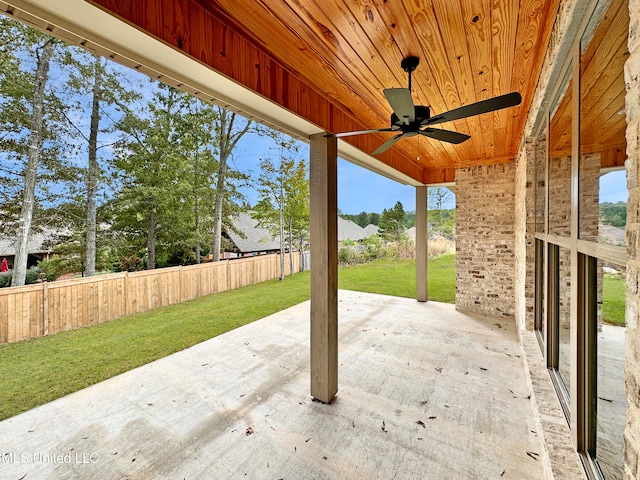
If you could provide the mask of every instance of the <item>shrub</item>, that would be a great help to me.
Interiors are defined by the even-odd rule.
[[[342,245],[338,250],[338,263],[344,266],[351,265],[355,265],[364,262],[364,256],[360,253],[357,244],[356,246]]]
[[[143,262],[141,258],[135,255],[132,255],[121,258],[119,261],[117,268],[118,271],[126,271],[130,272],[143,270]]]
[[[11,272],[2,272],[4,273],[0,273],[0,288],[9,287],[11,284],[12,276]]]
[[[59,256],[54,255],[51,259],[45,259],[38,262],[37,267],[40,269],[41,273],[46,281],[54,281],[62,275],[67,273],[67,268],[63,260]]]
[[[25,281],[25,285],[38,283],[39,282],[43,280],[43,276],[41,270],[37,267],[39,266],[34,266],[27,270]]]

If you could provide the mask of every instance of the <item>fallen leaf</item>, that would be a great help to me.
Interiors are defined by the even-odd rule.
[[[538,459],[539,454],[535,452],[526,451],[526,453],[527,455],[535,460],[539,460]]]
[[[485,371],[487,371],[487,368],[482,367],[478,367],[482,370]]]
[[[321,457],[325,460],[326,460],[329,458],[326,456]]]
[[[382,422],[382,431],[386,433],[387,433],[387,431],[385,426],[385,422],[383,420]]]
[[[415,423],[423,427],[424,428],[426,428],[426,425],[420,420],[419,420]]]
[[[435,370],[439,373],[443,372],[442,371],[442,367],[436,367]]]
[[[435,419],[438,417],[436,416],[429,416],[428,419],[431,420]]]
[[[500,475],[502,478],[506,472],[507,471],[503,470]]]
[[[248,427],[246,430],[246,436],[248,436],[254,433],[254,431],[252,427]]]
[[[305,443],[308,443],[311,439],[311,437],[306,440],[305,439]]]

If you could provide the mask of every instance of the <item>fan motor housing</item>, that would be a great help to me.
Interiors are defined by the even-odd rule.
[[[425,106],[415,106],[415,122],[412,124],[419,126],[425,121],[430,118],[430,111],[429,107]],[[391,113],[391,126],[394,127],[394,126],[401,127],[405,125],[403,121],[399,119],[395,113]]]

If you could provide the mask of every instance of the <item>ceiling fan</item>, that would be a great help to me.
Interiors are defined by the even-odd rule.
[[[464,118],[490,112],[521,104],[521,96],[517,91],[471,104],[434,116],[430,116],[430,110],[428,106],[414,105],[411,93],[412,72],[416,69],[419,63],[419,57],[409,56],[402,60],[401,65],[404,71],[408,73],[408,88],[387,88],[383,92],[393,111],[391,115],[391,127],[377,129],[337,133],[328,136],[341,137],[380,132],[400,132],[379,146],[371,155],[379,154],[387,150],[401,138],[421,135],[454,144],[460,144],[471,137],[468,135],[444,129],[431,128],[432,125]]]

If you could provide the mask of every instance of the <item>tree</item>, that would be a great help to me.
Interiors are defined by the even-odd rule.
[[[304,247],[309,238],[310,220],[309,187],[308,168],[304,160],[300,158],[298,164],[294,166],[293,172],[288,181],[286,190],[287,194],[287,206],[285,213],[289,230],[289,244],[290,270],[293,274],[293,245],[295,243],[299,251],[300,259],[300,271],[304,271]]]
[[[159,239],[165,254],[170,243],[189,237],[190,213],[188,198],[187,164],[178,147],[181,139],[179,127],[185,106],[185,94],[171,87],[159,84],[142,117],[132,110],[128,110],[117,126],[129,136],[117,149],[116,164],[121,185],[114,202],[115,228],[127,231],[135,236],[142,236],[146,244],[147,270],[156,268],[157,247]]]
[[[437,186],[439,187],[428,187],[428,202],[429,206],[433,206],[432,210],[437,211],[437,216],[435,220],[436,228],[435,230],[441,235],[445,235],[445,219],[443,215],[443,208],[444,204],[452,199],[451,191],[445,187]]]
[[[366,212],[362,211],[356,216],[355,223],[357,223],[360,227],[365,228],[369,223],[368,224],[369,219],[369,215]]]
[[[399,200],[391,210],[384,209],[379,223],[380,233],[385,239],[393,241],[400,241],[404,229],[402,223],[404,216],[404,209],[402,204]]]
[[[294,236],[301,252],[308,234],[309,222],[309,188],[306,164],[302,158],[296,164],[296,156],[298,152],[297,142],[292,138],[287,139],[278,133],[274,137],[279,155],[276,161],[269,158],[262,159],[260,163],[261,169],[258,191],[260,199],[257,204],[253,215],[258,221],[261,226],[268,228],[273,235],[278,235],[280,240],[280,279],[284,279],[285,235],[285,228],[287,233],[291,275],[293,272],[293,250]]]
[[[96,264],[97,204],[97,193],[103,172],[98,155],[98,150],[104,145],[99,145],[98,139],[99,133],[110,133],[112,128],[101,131],[100,126],[105,110],[112,110],[106,117],[110,120],[115,109],[110,107],[116,105],[126,105],[139,98],[138,94],[122,85],[122,76],[110,69],[106,59],[76,50],[68,50],[65,63],[71,68],[68,84],[73,95],[76,99],[74,110],[81,114],[89,114],[88,136],[83,131],[83,126],[69,120],[79,137],[87,143],[87,166],[81,170],[86,190],[85,205],[85,236],[84,276],[95,276]],[[88,93],[90,97],[90,111],[85,113],[83,98]]]
[[[15,186],[21,189],[20,195],[21,199],[17,221],[16,250],[12,280],[12,286],[24,285],[27,271],[28,243],[32,228],[39,169],[43,160],[49,160],[55,157],[55,147],[45,144],[50,136],[48,110],[55,112],[59,109],[55,98],[47,89],[50,67],[58,42],[53,38],[21,25],[8,19],[3,18],[0,23],[2,65],[6,67],[0,79],[0,89],[3,95],[1,121],[2,125],[2,151],[23,166],[20,178],[13,178]],[[31,69],[26,65],[31,63]]]
[[[215,130],[214,141],[218,150],[218,167],[215,198],[213,214],[214,215],[213,242],[212,249],[213,261],[218,261],[220,256],[221,244],[221,236],[223,220],[223,210],[225,206],[225,200],[226,198],[228,207],[232,197],[229,191],[228,178],[229,174],[228,169],[228,162],[239,140],[250,131],[251,124],[251,120],[246,120],[243,127],[236,124],[236,114],[218,106],[217,108],[218,115]],[[232,213],[227,210],[227,216]],[[234,195],[238,196],[237,190]]]
[[[181,138],[180,147],[184,156],[187,160],[190,179],[190,193],[193,209],[193,230],[190,242],[198,265],[201,261],[201,251],[206,236],[205,232],[210,232],[213,227],[212,217],[215,193],[211,186],[216,182],[216,176],[219,169],[219,165],[215,157],[215,151],[214,134],[218,119],[217,110],[211,104],[203,102],[194,97],[188,97],[187,112],[184,116],[180,131]]]

